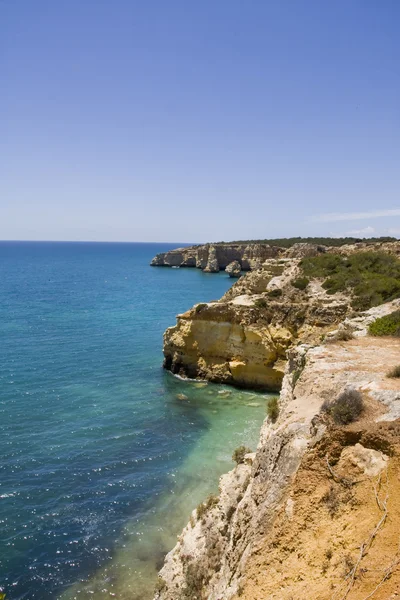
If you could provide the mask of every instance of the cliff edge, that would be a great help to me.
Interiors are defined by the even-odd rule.
[[[177,317],[177,324],[167,329],[164,335],[164,367],[176,374],[244,387],[278,391],[282,383],[287,351],[300,342],[316,343],[347,316],[354,314],[400,295],[400,242],[373,246],[368,250],[361,244],[328,249],[301,243],[285,251],[285,257],[265,259],[260,268],[241,276],[221,300],[197,305]]]
[[[400,365],[400,337],[372,337],[367,334],[367,327],[378,318],[400,309],[400,300],[394,300],[344,320],[336,332],[331,333],[329,342],[298,345],[289,349],[279,402],[279,415],[275,423],[268,417],[262,426],[259,445],[255,454],[248,454],[232,471],[221,478],[219,496],[210,498],[194,511],[176,546],[167,556],[159,578],[155,599],[160,600],[230,600],[298,599],[303,600],[365,600],[371,597],[380,600],[397,597],[400,584],[399,520],[400,516],[400,379],[386,375]],[[354,408],[350,418],[339,410],[341,398]]]

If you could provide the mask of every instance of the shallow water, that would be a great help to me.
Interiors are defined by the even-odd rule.
[[[3,286],[0,313],[0,582],[9,600],[100,597],[149,598],[159,564],[197,503],[209,492],[217,489],[219,475],[232,467],[230,457],[234,448],[243,443],[254,447],[265,411],[266,397],[230,389],[227,395],[218,393],[223,387],[179,380],[161,369],[162,332],[175,322],[175,315],[197,302],[219,298],[232,283],[225,274],[208,275],[194,269],[149,268],[148,262],[156,252],[166,249],[168,244],[60,244],[0,243],[0,280]],[[184,393],[189,400],[179,400],[176,395]]]

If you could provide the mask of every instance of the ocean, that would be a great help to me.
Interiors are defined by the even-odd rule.
[[[207,275],[196,269],[150,268],[151,257],[180,244],[148,244],[0,242],[0,588],[9,600],[63,600],[103,598],[142,600],[152,599],[158,569],[196,505],[209,493],[218,491],[218,476],[232,468],[231,454],[242,443],[255,450],[269,395],[178,379],[162,369],[162,335],[165,328],[175,324],[175,316],[195,303],[219,298],[233,283],[225,273]],[[176,395],[183,394],[189,399],[181,400]]]

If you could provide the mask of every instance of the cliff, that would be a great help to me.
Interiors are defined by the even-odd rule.
[[[274,259],[261,271],[253,272],[241,278],[219,302],[198,305],[177,317],[177,325],[168,329],[164,336],[164,366],[174,373],[193,378],[202,378],[244,387],[279,390],[282,382],[287,350],[300,339],[309,341],[317,339],[345,317],[350,310],[349,298],[345,295],[329,296],[317,281],[306,290],[296,289],[291,283],[299,276],[298,259],[287,259],[281,264]]]
[[[158,254],[151,262],[151,266],[165,266],[194,267],[206,270],[208,265],[214,261],[215,270],[220,270],[225,269],[232,261],[238,261],[244,271],[259,267],[268,258],[277,256],[285,250],[278,247],[273,247],[267,244],[207,244],[184,248],[180,248],[163,253]]]
[[[266,260],[273,258],[300,258],[306,256],[313,256],[319,253],[330,252],[343,254],[362,251],[373,248],[400,254],[400,242],[392,241],[388,242],[364,241],[359,240],[357,244],[345,244],[338,246],[328,245],[336,240],[327,239],[327,244],[314,243],[295,243],[288,246],[257,242],[249,242],[206,244],[180,248],[156,255],[151,262],[151,266],[179,267],[189,267],[198,268],[208,272],[216,272],[225,269],[231,263],[237,261],[244,272],[262,267]],[[289,240],[281,240],[283,244]]]
[[[400,338],[375,338],[367,335],[367,326],[377,318],[400,308],[400,300],[395,300],[344,320],[338,330],[348,335],[330,334],[330,343],[301,344],[289,350],[279,400],[279,417],[274,424],[268,417],[262,426],[259,445],[255,454],[248,454],[243,463],[221,478],[219,496],[210,499],[192,513],[190,522],[167,557],[161,571],[155,598],[159,600],[236,600],[289,599],[310,600],[364,600],[371,597],[380,600],[397,597],[400,584],[399,522],[400,514],[400,379],[387,377],[388,370],[400,364]],[[343,393],[349,400],[361,397],[359,411],[350,422],[337,420],[335,410]],[[240,337],[245,329],[241,306],[232,309],[231,300],[220,311],[230,310],[240,348],[244,347]],[[212,323],[227,323],[225,316],[220,320],[217,306],[208,306],[204,314],[211,310]],[[181,321],[186,324],[192,320],[189,314]]]
[[[400,252],[400,242],[374,245],[374,253],[366,252],[363,244],[328,250],[306,244],[295,245],[279,257],[265,259],[261,267],[240,277],[220,301],[200,304],[177,316],[177,324],[167,329],[164,335],[164,367],[176,374],[244,387],[279,391],[283,377],[287,350],[301,342],[316,343],[348,315],[400,295],[400,263],[396,257]]]

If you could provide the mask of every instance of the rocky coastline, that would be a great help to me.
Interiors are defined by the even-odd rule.
[[[371,592],[377,600],[395,598],[400,585],[398,522],[400,515],[400,378],[388,378],[388,371],[400,366],[400,337],[370,337],[368,327],[378,318],[400,310],[399,298],[363,310],[355,309],[355,290],[344,290],[331,293],[320,277],[305,281],[302,257],[327,253],[347,257],[366,250],[357,246],[327,249],[305,247],[264,259],[262,266],[241,277],[219,302],[197,305],[177,318],[177,324],[166,331],[164,339],[164,366],[175,373],[252,388],[280,391],[278,419],[266,418],[261,430],[258,448],[221,479],[218,494],[193,511],[189,522],[161,568],[155,600],[261,600],[267,599],[364,600]],[[353,422],[337,424],[326,407],[343,394],[361,396],[363,404],[362,415]],[[375,251],[399,257],[399,242],[375,246]]]

